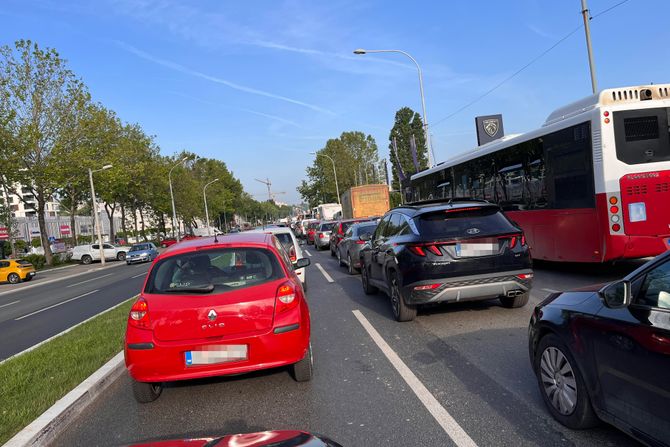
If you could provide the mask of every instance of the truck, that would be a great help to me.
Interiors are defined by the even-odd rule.
[[[314,218],[324,221],[333,220],[336,214],[342,210],[342,205],[335,203],[324,203],[326,204],[321,204],[314,208],[315,212]]]
[[[382,184],[371,184],[353,187],[346,191],[341,197],[342,209],[342,218],[346,219],[355,218],[364,218],[377,216],[381,216],[390,209],[389,193],[389,189],[388,185]]]

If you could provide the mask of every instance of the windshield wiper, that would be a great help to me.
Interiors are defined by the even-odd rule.
[[[190,287],[178,288],[169,289],[165,290],[161,290],[160,293],[183,293],[181,292],[188,293],[210,293],[214,290],[215,286],[212,284],[206,284],[208,285]]]

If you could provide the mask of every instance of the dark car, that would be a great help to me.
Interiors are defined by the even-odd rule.
[[[369,295],[380,289],[389,295],[396,321],[410,321],[416,316],[417,306],[428,303],[469,301],[499,298],[504,307],[521,307],[527,303],[532,282],[531,257],[522,230],[505,216],[498,206],[485,201],[427,201],[401,206],[386,213],[360,255],[363,290]]]
[[[352,225],[348,228],[343,238],[336,248],[338,262],[340,266],[346,266],[349,274],[354,275],[359,271],[361,266],[360,261],[360,250],[374,232],[377,227],[377,222],[365,222]]]
[[[587,428],[596,425],[599,419],[614,425],[645,444],[652,446],[668,446],[670,442],[670,383],[668,376],[670,369],[670,252],[666,252],[641,267],[623,279],[600,288],[596,286],[573,291],[552,294],[534,308],[529,327],[529,349],[532,366],[537,378],[541,394],[552,416],[564,425],[574,429]]]
[[[331,231],[329,244],[331,256],[336,257],[336,249],[339,244],[344,237],[344,235],[350,226],[356,223],[364,222],[368,222],[372,220],[372,218],[360,218],[356,219],[345,219],[337,221],[333,224]]]

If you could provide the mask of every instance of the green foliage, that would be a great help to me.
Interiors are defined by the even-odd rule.
[[[399,190],[399,172],[398,165],[402,166],[402,170],[408,180],[411,175],[428,167],[427,149],[421,116],[408,107],[403,107],[396,112],[394,124],[389,137],[389,147],[392,164],[392,185],[394,190]],[[417,150],[417,159],[419,166],[419,170],[415,170],[410,144],[411,136],[414,136]],[[397,156],[394,151],[393,146],[393,140],[395,137],[397,148]]]
[[[36,254],[30,254],[25,256],[24,255],[23,259],[29,262],[38,270],[42,269],[45,265],[46,263],[46,259],[44,255]]]
[[[32,238],[30,243],[31,245],[31,247],[37,248],[42,246],[42,243],[41,238],[40,238],[34,237],[36,238]]]

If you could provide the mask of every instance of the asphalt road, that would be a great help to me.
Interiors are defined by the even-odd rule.
[[[527,349],[527,326],[533,306],[551,291],[607,281],[633,270],[640,262],[598,267],[541,264],[536,267],[534,288],[529,305],[520,309],[503,309],[496,301],[437,306],[422,310],[415,321],[408,323],[394,322],[386,295],[365,296],[361,289],[359,276],[348,276],[327,253],[309,249],[313,265],[308,268],[308,299],[311,311],[315,375],[310,383],[297,383],[282,369],[248,375],[169,384],[155,403],[140,405],[132,397],[129,378],[124,374],[55,441],[54,445],[117,445],[150,440],[206,436],[276,429],[302,429],[327,435],[347,446],[437,446],[464,445],[467,437],[477,446],[633,446],[637,443],[609,425],[586,431],[572,431],[555,422],[546,411],[529,364]],[[332,279],[330,283],[317,266],[317,262]],[[414,375],[418,382],[403,379]]]
[[[98,263],[87,266],[76,266],[53,271],[39,272],[32,281],[18,285],[0,284],[0,361],[20,352],[81,322],[139,293],[149,265],[143,264],[128,266],[123,262],[107,262],[103,269]]]

